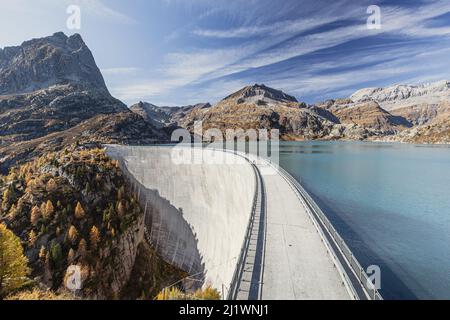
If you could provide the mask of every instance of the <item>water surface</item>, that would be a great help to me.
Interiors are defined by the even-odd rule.
[[[450,146],[426,146],[379,143],[345,142],[282,142],[280,148],[280,164],[305,186],[328,216],[363,266],[380,265],[382,274],[381,291],[385,299],[431,298],[450,299]]]

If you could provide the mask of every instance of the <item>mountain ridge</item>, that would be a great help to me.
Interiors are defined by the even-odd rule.
[[[280,90],[275,89],[268,87],[263,84],[253,84],[255,85],[245,87],[239,90],[224,98],[222,101],[232,100],[236,100],[237,104],[247,103],[251,103],[255,102],[261,105],[277,103],[296,103],[298,102],[296,98],[287,94]]]
[[[389,110],[399,109],[399,108],[427,103],[428,104],[436,104],[450,99],[450,81],[445,80],[435,82],[416,85],[408,85],[398,84],[382,88],[364,88],[357,91],[349,97],[353,102],[366,102],[372,100],[380,104],[384,109]]]
[[[366,93],[389,92],[390,88],[404,88],[408,86],[392,86],[387,89],[381,88],[377,89],[369,88],[360,90],[350,98],[331,100],[319,104],[309,105],[281,91],[262,85],[247,86],[229,95],[213,106],[184,108],[182,112],[177,108],[164,108],[152,105],[153,111],[162,112],[165,116],[165,122],[176,126],[185,128],[192,132],[195,121],[202,121],[204,129],[215,128],[222,130],[238,128],[245,129],[280,129],[281,138],[287,140],[307,140],[311,139],[332,140],[340,139],[355,140],[392,140],[404,142],[415,142],[448,143],[450,139],[445,133],[447,129],[446,120],[450,118],[449,106],[445,104],[446,98],[445,94],[448,81],[441,81],[431,85],[416,86],[422,90],[417,95],[426,100],[427,95],[443,92],[442,102],[435,104],[431,103],[411,104],[412,91],[408,88],[409,95],[404,94],[390,95],[389,103],[394,103],[398,104],[397,108],[387,110],[382,103],[388,99],[378,101],[369,97]],[[427,129],[424,125],[429,125],[432,134],[426,136]],[[407,106],[399,105],[405,101]]]

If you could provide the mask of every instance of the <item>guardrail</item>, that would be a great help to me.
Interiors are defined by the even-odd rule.
[[[256,207],[258,194],[258,190],[257,173],[255,168],[253,167],[255,171],[255,175],[256,189],[253,201],[252,208],[251,216],[249,222],[247,226],[245,238],[240,253],[239,258],[237,262],[236,267],[232,280],[230,284],[230,288],[227,299],[230,300],[235,300],[237,297],[240,281],[243,272],[245,259],[248,252],[248,248],[250,241],[250,237],[253,227],[254,222],[254,218],[256,211]]]
[[[279,166],[276,168],[287,181],[296,189],[301,200],[305,201],[309,208],[313,216],[310,218],[317,219],[331,238],[353,273],[355,275],[363,289],[368,299],[373,300],[383,300],[382,296],[372,283],[369,277],[348,246],[339,234],[326,216],[309,194],[298,181],[294,178],[285,170]],[[351,283],[351,281],[348,277],[348,275],[344,272],[343,276]],[[356,291],[352,292],[357,296]],[[275,165],[268,163],[273,167]]]
[[[247,227],[244,242],[241,248],[239,258],[237,262],[236,267],[232,280],[230,284],[230,289],[227,296],[227,300],[235,300],[237,297],[239,287],[240,279],[242,275],[244,267],[244,262],[248,251],[248,247],[250,242],[250,238],[253,227],[256,210],[258,195],[260,186],[258,181],[259,175],[256,168],[245,155],[229,150],[224,149],[220,151],[234,154],[243,158],[251,165],[254,171],[255,177],[255,190],[250,218]],[[213,149],[213,151],[217,151],[217,149]]]

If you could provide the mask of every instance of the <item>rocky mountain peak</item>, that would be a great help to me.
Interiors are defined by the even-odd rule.
[[[59,31],[51,36],[27,41],[18,46],[0,49],[0,95],[16,94],[21,93],[28,93],[55,85],[70,84],[107,91],[107,89],[103,78],[91,52],[79,34],[75,34],[69,37]]]
[[[432,104],[437,104],[450,98],[450,82],[446,80],[438,81],[439,82],[420,84],[421,85],[405,85],[399,84],[383,88],[368,88],[362,89],[356,92],[351,96],[351,100],[358,102],[375,101],[381,105],[385,109],[390,110],[402,107],[423,104],[423,103]]]
[[[285,103],[296,103],[298,102],[296,98],[285,93],[279,90],[268,87],[263,84],[256,84],[254,85],[245,87],[242,89],[225,98],[223,101],[230,100],[235,100],[235,102],[239,104],[246,103],[254,103],[260,105],[270,104]]]

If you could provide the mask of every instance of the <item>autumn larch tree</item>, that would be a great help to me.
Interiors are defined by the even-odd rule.
[[[45,261],[46,254],[46,250],[45,246],[41,246],[41,248],[39,252],[39,258],[41,261]]]
[[[80,202],[78,202],[75,209],[75,217],[78,219],[83,219],[85,216],[85,212]]]
[[[72,225],[69,229],[68,234],[68,238],[71,243],[74,244],[76,243],[78,235],[78,232],[76,228]]]
[[[34,206],[31,211],[30,221],[33,226],[36,226],[41,216],[41,212],[39,208],[40,207]]]
[[[10,209],[8,213],[8,218],[12,220],[13,219],[16,217],[18,211],[16,206],[17,205],[13,204]]]
[[[87,257],[86,256],[87,250],[87,244],[85,240],[83,239],[81,239],[78,246],[77,254],[83,258]]]
[[[54,179],[52,178],[47,182],[46,187],[47,191],[49,192],[53,192],[57,189],[57,185]]]
[[[117,208],[117,213],[118,211],[119,216],[124,216],[126,212],[126,208],[124,204],[123,205],[123,201],[119,201]]]
[[[32,231],[29,234],[29,246],[32,247],[35,245],[37,239],[36,232],[35,234],[34,230],[30,230]]]
[[[52,200],[48,200],[45,205],[45,207],[43,211],[43,215],[45,219],[50,220],[53,215],[55,210],[52,202],[50,201]]]
[[[75,254],[74,250],[71,248],[68,253],[67,260],[69,264],[72,264],[74,262]]]
[[[94,250],[96,250],[99,242],[100,240],[100,234],[98,228],[95,226],[94,225],[91,229],[90,234],[90,238],[91,248]]]
[[[14,290],[18,289],[24,285],[28,281],[27,277],[29,270],[27,265],[28,261],[24,255],[22,246],[19,238],[3,224],[0,224],[0,300],[4,298]]]

